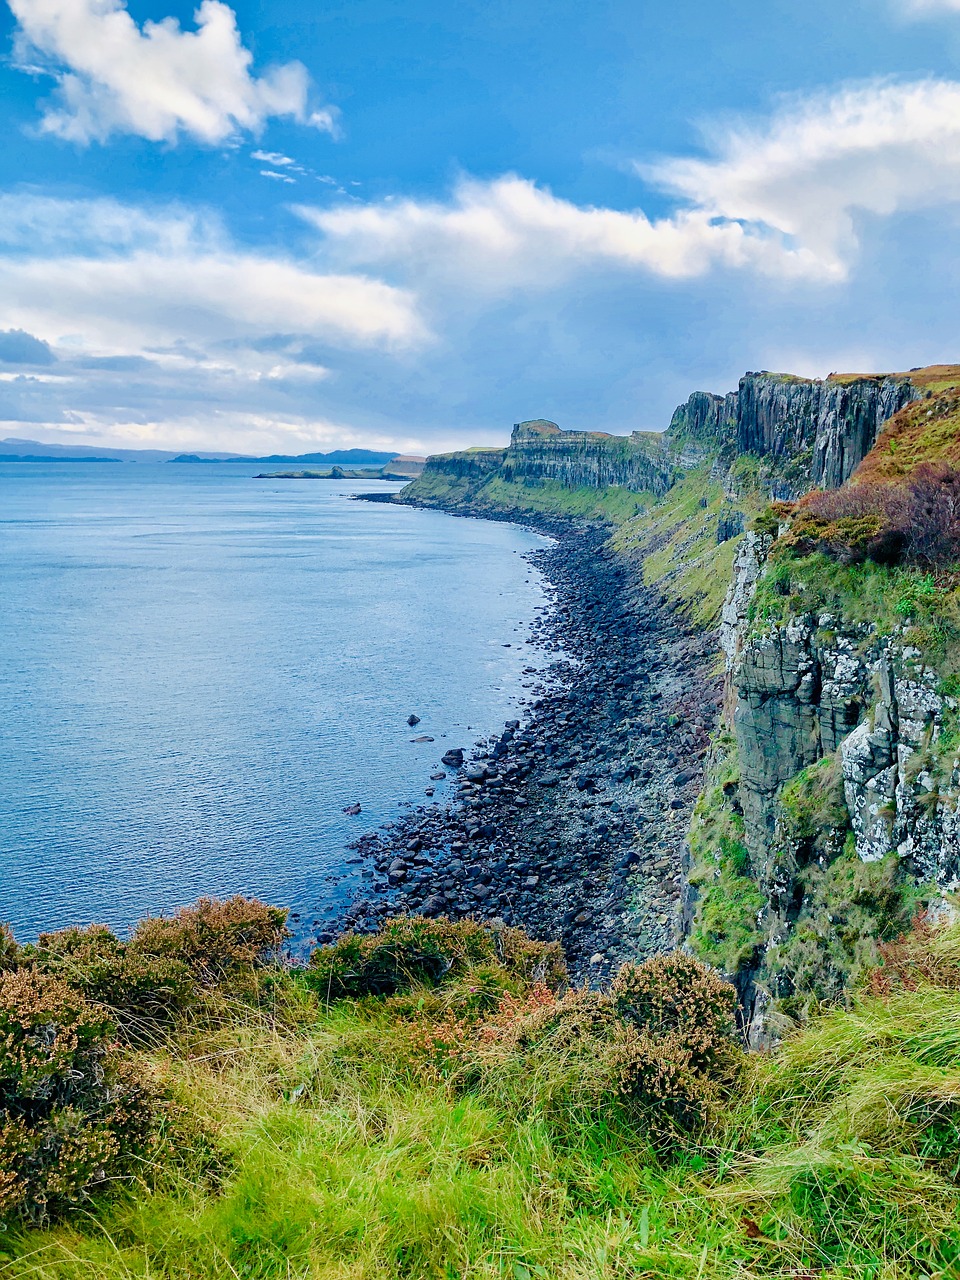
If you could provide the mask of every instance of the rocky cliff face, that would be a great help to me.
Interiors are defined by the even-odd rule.
[[[621,486],[636,492],[651,492],[660,498],[671,487],[677,475],[677,468],[660,438],[636,433],[628,437],[589,432],[563,431],[554,423],[539,420],[515,424],[501,470],[502,479],[530,483],[557,481],[567,487],[594,487]]]
[[[422,475],[436,477],[440,476],[453,480],[480,483],[497,473],[503,461],[506,450],[492,448],[490,449],[475,449],[439,455],[432,455],[426,459]]]
[[[553,422],[538,420],[515,424],[507,449],[472,450],[429,457],[420,480],[404,491],[404,500],[478,506],[503,507],[510,492],[494,491],[490,482],[533,487],[555,484],[570,490],[589,489],[599,491],[614,487],[661,497],[668,491],[679,473],[677,461],[661,436],[635,433],[631,436],[616,436],[603,433],[563,431]]]
[[[901,376],[808,380],[764,372],[744,374],[737,391],[722,397],[698,391],[675,411],[667,436],[678,444],[696,441],[705,449],[714,449],[728,459],[747,453],[766,461],[770,496],[792,498],[812,487],[836,488],[847,480],[874,444],[882,424],[919,395],[910,378]]]
[[[744,996],[748,1034],[756,1046],[775,1035],[775,1006],[797,1013],[797,998],[823,999],[838,994],[874,942],[890,924],[884,913],[895,897],[894,923],[905,927],[909,917],[909,885],[933,884],[944,894],[960,886],[960,703],[947,693],[942,671],[909,642],[908,621],[890,635],[871,622],[854,622],[839,613],[804,614],[770,625],[750,620],[751,601],[764,572],[771,537],[750,532],[740,546],[719,632],[726,665],[725,718],[732,737],[735,782],[717,799],[728,808],[728,827],[742,843],[744,864],[758,893],[752,926],[752,949],[742,955],[736,976]],[[843,907],[843,884],[859,886]]]
[[[603,490],[612,487],[662,498],[685,471],[715,457],[720,471],[734,467],[738,458],[749,457],[760,462],[759,482],[774,497],[793,497],[813,486],[835,487],[846,480],[871,447],[883,423],[918,394],[909,378],[897,376],[814,381],[767,373],[746,373],[736,391],[723,396],[696,391],[675,413],[665,434],[635,432],[628,436],[565,430],[545,419],[515,424],[508,448],[472,450],[429,457],[420,481],[405,494],[405,500],[502,506],[504,495],[482,492],[491,480],[531,487],[557,483],[564,488]]]

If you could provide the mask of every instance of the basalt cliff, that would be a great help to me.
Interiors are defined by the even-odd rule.
[[[952,553],[919,550],[915,527],[942,506],[960,451],[960,367],[938,366],[889,375],[834,375],[821,381],[768,373],[747,373],[730,394],[695,393],[677,409],[664,433],[609,434],[567,430],[540,420],[516,425],[508,447],[434,456],[402,500],[476,513],[540,513],[607,521],[611,548],[679,619],[715,634],[724,695],[690,822],[684,869],[686,885],[677,931],[686,946],[733,979],[741,994],[745,1031],[754,1046],[768,1043],[824,1002],[841,1000],[884,942],[906,930],[919,909],[931,916],[953,913],[950,894],[960,883],[960,610]]]

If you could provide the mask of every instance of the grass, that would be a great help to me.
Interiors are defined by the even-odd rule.
[[[909,404],[888,422],[856,473],[857,480],[867,481],[894,480],[910,475],[917,467],[928,462],[960,463],[960,394],[954,387],[928,400],[922,400]]]
[[[909,378],[920,391],[930,390],[936,392],[960,384],[960,365],[940,364],[898,373],[878,374],[836,373],[830,374],[827,381],[845,385],[864,380],[881,380],[887,378]]]
[[[844,623],[869,625],[875,638],[899,633],[933,659],[952,652],[960,635],[960,591],[952,579],[941,583],[926,571],[908,567],[882,565],[869,560],[856,564],[843,564],[821,552],[799,557],[786,548],[775,548],[751,605],[751,619],[756,632],[787,622],[792,616],[833,614],[844,619]]]
[[[476,495],[477,504],[507,510],[527,511],[571,517],[602,520],[617,525],[648,509],[656,500],[652,493],[634,491],[622,486],[599,488],[589,486],[569,487],[556,480],[542,480],[535,483],[522,483],[494,477]]]
[[[960,1267],[956,1183],[960,1162],[960,993],[931,986],[858,999],[852,1009],[822,1015],[774,1055],[754,1056],[736,1100],[712,1131],[658,1159],[641,1133],[608,1119],[542,1109],[527,1082],[513,1083],[510,1074],[483,1092],[462,1086],[451,1073],[425,1068],[411,1041],[409,1016],[388,1001],[346,1001],[328,1006],[292,978],[279,1006],[226,1008],[216,1020],[184,1025],[152,1062],[186,1105],[203,1117],[223,1155],[213,1175],[185,1152],[148,1182],[57,1227],[4,1233],[0,1268],[4,1280],[346,1280],[531,1280],[736,1279],[790,1275],[879,1280],[956,1276]],[[946,949],[960,955],[956,930]]]
[[[736,503],[729,502],[706,465],[686,473],[657,504],[620,527],[612,539],[613,548],[634,560],[642,559],[643,580],[680,606],[691,619],[705,626],[715,625],[731,576],[738,538],[717,543],[717,523],[721,513],[742,512],[747,523],[761,504],[753,490],[749,460],[742,469],[743,495]]]

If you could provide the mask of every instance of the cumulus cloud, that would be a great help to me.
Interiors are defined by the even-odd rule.
[[[285,63],[257,76],[251,73],[252,55],[243,45],[233,10],[219,0],[203,0],[194,16],[196,30],[183,30],[174,17],[138,26],[120,0],[9,0],[18,25],[16,49],[21,67],[51,74],[57,81],[55,100],[44,110],[40,127],[45,132],[83,144],[119,133],[133,134],[155,141],[175,142],[181,132],[207,144],[221,143],[242,132],[258,132],[270,117],[288,117],[333,134],[336,130],[336,115],[332,108],[310,110],[308,74],[300,62]]]
[[[577,206],[518,176],[510,175],[488,182],[463,179],[448,202],[394,201],[320,209],[301,207],[298,212],[328,237],[340,262],[385,266],[399,263],[410,276],[440,284],[452,275],[469,278],[479,292],[555,284],[582,268],[606,264],[622,268],[642,268],[665,277],[681,278],[700,275],[715,265],[749,267],[795,275],[819,274],[821,266],[805,248],[794,248],[733,220],[716,221],[702,209],[684,210],[670,217],[652,220],[642,212]]]
[[[303,333],[336,345],[399,348],[425,337],[413,297],[407,291],[363,275],[318,272],[295,260],[236,248],[214,221],[173,211],[146,214],[110,201],[51,201],[12,197],[0,203],[0,241],[19,245],[22,251],[0,256],[0,323],[25,330],[54,345],[74,333],[89,347],[130,355],[131,342],[146,346],[194,339],[205,343],[279,331]],[[33,233],[26,253],[21,229],[32,226]],[[43,226],[51,228],[45,243]]]
[[[689,201],[715,222],[739,221],[764,228],[804,248],[828,272],[843,277],[857,248],[857,215],[884,215],[945,205],[960,200],[960,83],[933,80],[910,84],[874,83],[850,87],[834,94],[790,104],[762,127],[732,129],[720,142],[717,157],[705,160],[670,160],[646,171],[664,186]]]
[[[447,201],[384,200],[378,203],[299,211],[330,240],[339,259],[354,266],[368,264],[439,282],[452,274],[483,292],[554,283],[579,270],[607,265],[672,278],[701,276],[714,267],[745,268],[776,276],[839,282],[847,276],[858,249],[857,219],[941,206],[960,200],[960,83],[932,80],[909,84],[871,82],[812,99],[787,101],[773,116],[755,127],[738,126],[713,134],[710,156],[636,166],[639,174],[678,198],[677,211],[654,220],[640,210],[625,211],[575,205],[523,178],[510,175],[485,182],[463,179]]]
[[[28,365],[49,365],[55,362],[55,357],[48,344],[22,329],[10,329],[5,331],[0,331],[0,362]]]
[[[98,432],[111,422],[112,439],[137,438],[138,424],[168,425],[171,439],[180,439],[178,422],[208,420],[210,434],[229,446],[230,422],[249,419],[263,438],[270,418],[277,422],[269,443],[279,447],[290,422],[312,442],[316,422],[329,420],[315,399],[341,359],[395,361],[430,338],[410,292],[366,275],[331,271],[275,253],[237,248],[215,217],[172,208],[146,212],[111,201],[59,201],[23,196],[0,198],[0,372],[9,369],[0,418]],[[39,364],[54,364],[57,378],[33,372]],[[193,425],[188,431],[194,447],[203,444]]]

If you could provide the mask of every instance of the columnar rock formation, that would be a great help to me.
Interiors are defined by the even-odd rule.
[[[773,487],[778,496],[793,496],[810,487],[836,488],[847,480],[874,444],[882,424],[919,394],[907,375],[811,380],[764,372],[744,374],[737,391],[723,397],[696,391],[674,414],[667,435],[677,444],[693,442],[727,456],[751,454],[780,468],[782,473]]]

